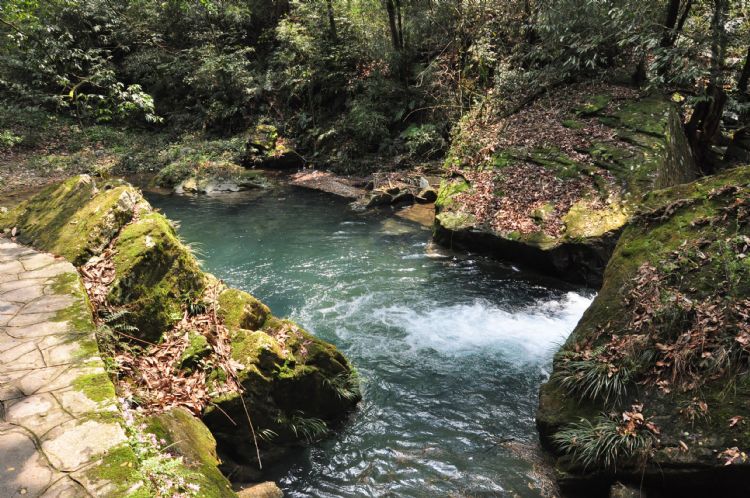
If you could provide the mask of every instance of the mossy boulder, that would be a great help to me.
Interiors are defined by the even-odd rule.
[[[216,450],[216,441],[206,426],[186,409],[182,407],[178,407],[165,412],[145,418],[146,431],[155,435],[159,440],[163,440],[163,446],[170,448],[170,451],[183,458],[183,463],[188,470],[197,471],[193,475],[198,477],[194,483],[200,485],[200,496],[208,498],[229,498],[237,496],[232,489],[231,484],[218,468],[220,463]]]
[[[16,228],[18,241],[63,256],[76,265],[84,264],[91,256],[100,254],[122,227],[131,221],[136,214],[148,210],[148,206],[136,189],[121,181],[109,181],[98,184],[89,175],[81,175],[48,187],[39,194],[21,204],[7,213],[0,216],[0,230]]]
[[[171,188],[178,194],[188,193],[212,194],[210,193],[235,192],[256,188],[268,188],[271,184],[262,172],[249,170],[235,163],[224,161],[212,161],[208,160],[200,163],[186,166],[179,163],[172,163],[159,172],[155,180],[156,184],[162,187]]]
[[[676,108],[668,99],[658,96],[639,98],[616,98],[614,89],[611,94],[597,94],[582,100],[578,105],[553,115],[559,122],[550,123],[561,140],[576,144],[562,148],[540,139],[527,146],[521,133],[531,133],[525,126],[524,112],[534,115],[540,110],[533,108],[519,113],[520,131],[514,131],[513,116],[507,129],[510,135],[519,134],[518,143],[495,147],[491,153],[472,150],[471,137],[456,136],[445,165],[452,170],[441,184],[436,203],[435,239],[442,244],[487,253],[501,259],[513,260],[569,280],[597,285],[619,234],[639,205],[642,195],[653,188],[660,188],[690,181],[697,175]]]
[[[607,266],[601,291],[555,358],[552,379],[541,388],[537,422],[543,444],[555,454],[562,485],[575,493],[606,487],[618,480],[663,494],[743,496],[750,474],[750,424],[750,246],[750,166],[743,166],[718,175],[648,194],[622,235]],[[620,450],[610,462],[588,451],[598,446],[605,450]],[[626,443],[647,440],[646,450],[634,452],[625,449]],[[602,443],[606,437],[613,437],[616,442]],[[600,424],[596,432],[587,423]]]
[[[258,330],[266,321],[270,314],[270,310],[266,305],[251,295],[243,291],[229,288],[223,291],[219,296],[218,301],[219,306],[218,313],[226,326],[233,330],[235,329]]]
[[[245,163],[248,167],[259,168],[279,169],[298,168],[304,165],[304,161],[301,156],[294,151],[289,140],[281,136],[275,126],[268,124],[257,124],[249,130],[246,148]]]
[[[236,466],[232,468],[233,472],[243,472],[246,477],[257,477],[247,463],[257,463],[254,441],[247,423],[249,412],[256,434],[266,434],[258,439],[264,463],[275,460],[290,447],[323,438],[361,398],[357,373],[342,354],[334,346],[315,337],[291,321],[279,319],[270,315],[268,308],[247,293],[231,289],[221,292],[219,312],[230,331],[232,342],[232,358],[239,366],[239,376],[245,392],[243,397],[235,395],[216,398],[203,419],[217,438],[225,460]]]
[[[154,342],[177,321],[181,319],[185,305],[198,299],[205,287],[206,279],[189,249],[180,241],[173,227],[162,214],[151,212],[123,228],[114,243],[114,264],[116,277],[110,288],[107,298],[110,304],[129,310],[128,321],[138,329],[138,336]]]

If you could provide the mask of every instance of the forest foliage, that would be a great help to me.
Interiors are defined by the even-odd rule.
[[[256,122],[271,122],[296,140],[296,147],[314,162],[346,161],[368,154],[426,160],[441,156],[455,130],[483,113],[510,114],[534,98],[572,82],[589,78],[629,82],[647,89],[675,92],[683,106],[688,132],[698,155],[715,141],[721,119],[739,123],[747,120],[750,70],[750,4],[743,0],[486,0],[5,0],[0,7],[0,97],[6,109],[41,109],[70,115],[81,124],[106,123],[186,132],[200,130],[219,135],[238,134]],[[16,147],[21,139],[10,129],[0,129],[0,148]]]

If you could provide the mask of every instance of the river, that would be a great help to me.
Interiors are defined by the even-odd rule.
[[[336,345],[354,364],[362,376],[364,399],[350,421],[329,439],[304,449],[270,470],[269,475],[292,497],[345,497],[540,496],[530,463],[507,449],[508,440],[531,445],[537,440],[534,419],[538,387],[548,374],[553,353],[570,333],[594,295],[589,291],[526,273],[511,266],[473,256],[451,254],[433,247],[426,228],[384,214],[351,212],[344,201],[321,193],[281,187],[271,190],[216,196],[188,197],[147,194],[151,203],[180,224],[180,236],[195,249],[204,269],[265,301],[276,315],[295,320],[316,335]]]

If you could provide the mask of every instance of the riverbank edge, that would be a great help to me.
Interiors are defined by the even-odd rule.
[[[238,410],[251,403],[258,417],[259,407],[258,389],[264,390],[269,398],[264,402],[273,405],[274,365],[254,366],[260,358],[253,348],[258,347],[275,355],[286,364],[290,361],[299,361],[298,381],[294,376],[285,378],[285,392],[299,393],[299,406],[311,411],[318,403],[323,410],[320,415],[331,421],[341,419],[360,399],[356,374],[346,359],[331,346],[314,337],[290,322],[281,321],[271,316],[268,308],[248,294],[227,288],[211,276],[200,271],[192,255],[175,237],[165,218],[155,213],[137,191],[122,181],[98,181],[84,175],[51,186],[9,212],[0,213],[0,227],[7,236],[64,256],[79,265],[79,270],[111,249],[116,253],[134,249],[121,242],[145,224],[150,227],[135,238],[141,240],[129,258],[141,259],[147,266],[165,258],[178,266],[166,280],[187,292],[196,285],[204,289],[210,284],[222,297],[232,295],[232,299],[221,299],[220,320],[231,336],[231,359],[243,372],[237,377],[245,391],[254,393],[246,403],[244,395],[231,394],[215,397],[210,403],[225,415],[232,414],[239,421]],[[107,292],[110,305],[113,298],[112,290],[126,280],[131,289],[139,288],[131,280],[147,278],[142,266],[135,265],[139,270],[128,274],[110,284]],[[289,349],[284,353],[274,341],[274,330],[280,327],[291,328],[296,339],[285,344]],[[160,324],[144,326],[139,330],[149,331],[148,339],[157,339],[167,334],[168,321]],[[135,310],[135,318],[128,318],[133,326],[145,323],[138,320],[138,299],[131,296],[116,304]],[[173,298],[168,294],[152,294],[151,299],[169,307],[183,294],[181,290]],[[170,426],[190,431],[188,424],[155,423],[154,430],[168,436]],[[348,397],[342,397],[337,382],[341,372],[349,372]],[[196,455],[208,455],[197,442],[198,438],[190,438],[191,444],[184,452]],[[214,416],[206,420],[214,433],[227,427],[226,417],[219,423]],[[92,295],[95,315],[101,324],[102,300]],[[191,415],[191,421],[213,441],[213,437],[200,420]],[[201,462],[207,475],[219,462],[218,458],[213,464],[204,458]],[[250,433],[249,427],[232,430],[246,439]],[[294,442],[287,434],[282,433],[282,446]],[[179,274],[194,280],[188,286]],[[261,475],[256,472],[251,472],[253,481]],[[144,317],[153,315],[153,311],[146,309]],[[155,225],[158,229],[155,233],[149,225]],[[279,447],[268,455],[278,454]],[[300,346],[305,350],[304,357],[300,353]],[[159,256],[162,246],[167,251]],[[268,443],[261,441],[263,447],[269,447]]]

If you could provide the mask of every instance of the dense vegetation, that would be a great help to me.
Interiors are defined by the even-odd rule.
[[[319,0],[308,2],[281,0],[137,0],[6,0],[0,7],[0,94],[4,108],[0,122],[0,148],[34,145],[17,117],[40,110],[70,115],[81,127],[109,123],[170,132],[170,137],[196,131],[225,136],[241,133],[257,122],[269,122],[279,127],[305,161],[319,165],[372,165],[409,164],[441,157],[452,135],[482,123],[488,116],[505,116],[534,98],[577,80],[595,79],[629,81],[645,88],[679,92],[687,128],[697,156],[709,159],[710,145],[721,144],[720,119],[735,126],[747,117],[750,68],[750,6],[727,0],[674,0],[655,2],[632,0],[494,0],[489,2],[400,0]]]

